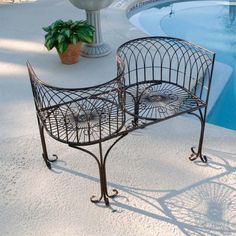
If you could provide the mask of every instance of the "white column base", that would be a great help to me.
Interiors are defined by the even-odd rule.
[[[106,43],[101,43],[103,44],[97,44],[99,45],[93,44],[84,44],[81,49],[81,56],[93,58],[106,56],[107,55],[111,52],[111,50],[110,46]]]

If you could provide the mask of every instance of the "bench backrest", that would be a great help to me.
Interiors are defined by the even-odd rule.
[[[212,75],[212,71],[215,54],[207,50],[183,40],[169,37],[146,37],[129,41],[120,46],[117,51],[117,59],[124,61],[125,71],[125,82],[126,86],[137,84],[147,81],[153,80],[158,81],[166,81],[180,86],[188,91],[190,91],[197,97],[206,102],[208,98]]]
[[[123,97],[123,70],[121,69],[120,74],[114,79],[106,83],[97,86],[85,88],[74,88],[76,89],[54,87],[39,80],[29,63],[27,63],[37,115],[47,132],[54,138],[59,141],[71,144],[84,145],[88,145],[103,141],[112,137],[124,126],[124,113],[120,107]]]

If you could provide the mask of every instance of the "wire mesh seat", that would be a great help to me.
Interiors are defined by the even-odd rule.
[[[132,85],[127,87],[126,92],[126,101],[125,108],[126,112],[141,119],[151,120],[155,121],[169,118],[178,114],[185,113],[194,109],[205,106],[205,103],[199,99],[190,92],[183,88],[174,84],[167,82],[159,82],[152,81],[150,82],[141,82],[137,85]],[[138,104],[136,108],[135,104]]]
[[[181,39],[166,37],[146,37],[132,40],[125,43],[118,48],[117,53],[117,59],[123,61],[125,68],[124,75],[125,79],[126,100],[123,108],[133,119],[134,126],[144,126],[165,120],[186,113],[197,116],[201,122],[201,131],[198,149],[196,153],[193,148],[190,160],[194,160],[199,156],[203,162],[207,161],[206,157],[202,154],[202,146],[206,117],[207,108],[213,69],[215,54],[205,49]]]
[[[107,137],[111,137],[115,134],[122,128],[124,120],[120,110],[113,107],[118,105],[111,101],[100,98],[89,98],[83,101],[80,100],[68,102],[67,104],[63,104],[54,108],[54,107],[44,110],[39,113],[42,118],[45,127],[49,134],[54,138],[62,142],[65,142],[72,145],[74,144],[78,145],[90,145],[106,139]]]

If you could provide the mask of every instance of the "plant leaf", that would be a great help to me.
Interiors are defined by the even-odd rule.
[[[60,43],[64,41],[65,41],[65,36],[61,34],[59,34],[57,38],[58,43]]]
[[[59,30],[62,26],[64,23],[62,20],[58,20],[56,21],[50,25],[52,31],[53,30]]]
[[[74,34],[70,37],[70,41],[74,44],[77,44],[79,41],[78,37]]]
[[[61,33],[63,34],[68,38],[70,38],[71,34],[71,30],[67,28],[63,29],[62,29]]]
[[[73,24],[73,21],[71,20],[69,20],[65,23],[69,25]]]
[[[62,42],[58,44],[57,49],[60,54],[61,54],[66,51],[67,47],[68,49],[68,44],[64,42]]]
[[[92,31],[85,28],[81,28],[78,32],[77,30],[77,35],[79,36],[79,40],[86,43],[92,43],[93,39],[93,33]]]
[[[49,32],[50,30],[50,26],[46,27],[41,28],[46,32]]]
[[[44,42],[46,43],[44,44],[47,49],[50,50],[55,46],[55,40],[51,38],[50,38]]]

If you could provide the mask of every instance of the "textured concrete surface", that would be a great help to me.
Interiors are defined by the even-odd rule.
[[[59,161],[53,164],[52,172],[46,168],[41,157],[41,149],[32,96],[25,61],[30,61],[41,79],[56,86],[79,87],[92,85],[112,79],[116,75],[115,54],[116,49],[122,42],[145,35],[129,23],[124,12],[131,1],[119,1],[102,11],[102,23],[104,40],[112,46],[112,52],[108,57],[94,59],[82,58],[77,65],[61,65],[55,51],[49,52],[43,46],[44,34],[42,28],[58,18],[67,19],[81,19],[86,17],[84,11],[76,9],[66,0],[41,0],[34,2],[20,4],[0,5],[0,156],[0,235],[20,236],[25,235],[106,235],[135,235],[162,236],[185,235],[236,235],[236,132],[207,124],[204,147],[204,151],[209,157],[209,163],[205,165],[197,161],[193,163],[188,160],[191,146],[197,145],[199,130],[199,124],[197,120],[185,116],[170,120],[129,135],[118,144],[112,151],[107,164],[109,188],[118,188],[119,196],[112,201],[110,208],[90,203],[89,197],[99,192],[98,171],[96,162],[87,155],[47,138],[49,152],[59,154]],[[95,151],[97,147],[92,145],[91,150]]]

